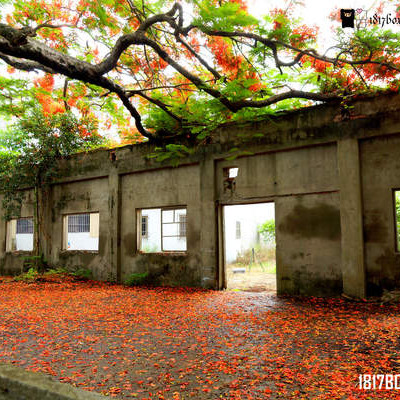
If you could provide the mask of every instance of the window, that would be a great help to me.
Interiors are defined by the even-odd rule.
[[[155,208],[153,209],[143,209],[138,211],[138,221],[140,221],[138,242],[140,251],[149,253],[154,252],[175,251],[179,252],[186,251],[187,247],[186,238],[187,233],[186,212],[186,208]]]
[[[229,178],[235,178],[237,177],[239,168],[235,167],[233,168],[229,168],[228,171]]]
[[[395,222],[396,230],[395,228],[396,234],[396,251],[400,253],[400,190],[396,190],[395,192],[394,190],[394,197],[395,217]]]
[[[234,192],[236,188],[236,179],[238,175],[239,168],[237,167],[225,167],[227,168],[223,168],[223,175],[224,179],[223,183],[224,187],[224,192],[228,191]]]
[[[7,222],[7,227],[6,248],[7,252],[18,251],[33,251],[33,218],[27,218],[13,219]]]
[[[63,218],[63,250],[78,250],[97,251],[99,247],[99,212],[95,213],[89,213],[65,215]]]
[[[241,225],[240,221],[236,221],[236,230],[235,235],[236,239],[241,239]]]
[[[77,215],[72,215],[68,216],[68,233],[73,233],[90,232],[90,214],[79,214]]]

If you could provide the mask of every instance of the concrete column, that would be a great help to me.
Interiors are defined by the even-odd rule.
[[[217,221],[215,201],[215,182],[214,159],[205,159],[200,164],[200,189],[201,211],[201,257],[202,273],[201,271],[202,286],[208,288],[217,288],[216,280],[217,274],[217,233],[216,225]]]
[[[366,276],[364,260],[363,219],[362,195],[360,166],[358,139],[343,139],[338,141],[337,148],[337,157],[339,174],[340,194],[341,236],[343,291],[346,295],[358,298],[366,298]]]
[[[45,190],[45,192],[39,191],[40,205],[41,233],[40,231],[41,239],[41,245],[44,256],[46,260],[50,263],[52,262],[52,229],[54,223],[52,219],[53,195],[53,187],[49,185]]]
[[[121,229],[121,199],[120,176],[116,167],[111,169],[108,179],[109,193],[109,247],[108,252],[110,260],[111,274],[119,283],[121,280],[121,264],[120,249],[121,239],[120,235]]]

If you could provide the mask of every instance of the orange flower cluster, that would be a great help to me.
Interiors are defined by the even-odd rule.
[[[35,87],[42,89],[36,92],[36,96],[43,109],[43,113],[46,115],[61,113],[65,112],[65,108],[62,102],[56,101],[51,97],[51,93],[54,88],[54,77],[50,74],[46,74],[45,76],[35,79],[34,82]]]
[[[162,70],[166,68],[169,64],[161,58],[157,58],[159,59],[154,59],[154,60],[150,62],[150,65],[153,70]]]
[[[212,37],[207,40],[208,46],[212,51],[219,66],[221,66],[224,72],[230,72],[236,75],[243,61],[243,57],[234,55],[232,51],[231,45],[226,42],[223,38],[219,37]]]
[[[385,66],[384,66],[377,64],[367,64],[363,66],[362,65],[363,74],[364,72],[364,77],[367,79],[382,79],[387,81],[392,79],[397,75],[397,71],[393,70],[390,69]],[[399,65],[400,59],[400,58],[399,58],[394,61],[395,64]]]
[[[47,95],[43,93],[37,93],[36,96],[38,100],[42,107],[44,115],[52,115],[65,112],[65,108],[63,104],[59,102],[53,100],[50,95]]]
[[[51,92],[53,90],[54,86],[54,79],[53,75],[49,74],[46,74],[46,75],[40,78],[35,79],[34,82],[35,86],[38,87],[39,87],[47,91],[47,92]]]
[[[121,144],[125,144],[123,145],[130,144],[140,143],[143,141],[144,137],[140,135],[140,134],[135,127],[128,125],[129,126],[121,127],[119,131],[119,132],[121,139]]]
[[[283,20],[285,25],[289,22],[289,21],[286,15],[286,12],[282,9],[274,8],[270,13],[271,16],[274,17],[273,24],[273,30],[275,31],[281,29],[283,25]],[[279,38],[275,36],[275,38],[279,39]],[[280,17],[279,20],[278,22],[278,17]]]
[[[309,56],[306,55],[301,58],[301,63],[304,64],[307,62],[311,62],[312,66],[313,69],[317,72],[322,73],[326,73],[327,71],[326,72],[327,69],[331,64],[321,60],[315,59]]]
[[[297,47],[304,47],[305,43],[309,41],[315,40],[318,32],[318,27],[314,26],[310,27],[306,25],[302,25],[293,29],[292,34],[290,38],[290,42],[292,46]]]
[[[254,92],[258,92],[259,90],[263,88],[264,85],[258,80],[258,77],[255,71],[250,71],[246,74],[246,78],[248,79],[257,80],[257,82],[256,82],[250,86],[249,87],[248,89]]]

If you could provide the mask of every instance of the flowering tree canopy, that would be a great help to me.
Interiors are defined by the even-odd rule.
[[[400,34],[373,24],[346,30],[338,27],[335,33],[335,44],[324,53],[317,50],[318,27],[306,25],[296,19],[291,8],[271,10],[267,16],[259,19],[248,13],[245,0],[188,0],[184,3],[156,0],[17,0],[8,5],[0,23],[0,58],[8,65],[9,73],[16,69],[35,73],[29,87],[23,79],[0,78],[0,109],[17,115],[22,112],[26,99],[32,97],[42,105],[44,112],[52,114],[76,109],[88,117],[96,106],[108,115],[104,126],[117,125],[123,138],[136,141],[146,138],[157,143],[180,142],[187,139],[204,140],[214,127],[229,120],[244,121],[287,108],[299,107],[312,101],[326,102],[384,88],[398,91],[400,64]],[[66,77],[62,85],[55,85],[54,75]],[[332,16],[337,19],[341,13],[337,9]]]

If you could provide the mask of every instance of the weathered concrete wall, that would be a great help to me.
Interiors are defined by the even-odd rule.
[[[201,285],[200,252],[200,236],[201,226],[200,203],[200,188],[199,165],[177,167],[148,172],[124,175],[121,180],[121,248],[122,282],[131,274],[148,272],[155,277],[156,283],[167,285],[188,285],[192,286]],[[144,208],[163,207],[180,206],[187,207],[187,237],[188,249],[186,254],[176,254],[172,256],[167,253],[161,254],[138,254],[137,241],[137,210]]]
[[[97,393],[85,391],[68,384],[59,382],[52,380],[47,376],[41,373],[36,373],[22,369],[23,368],[3,363],[0,367],[0,400],[79,400],[103,400],[108,398]]]
[[[342,292],[341,251],[340,235],[341,231],[340,218],[339,197],[337,193],[325,193],[324,195],[316,194],[299,196],[281,197],[276,200],[276,217],[277,263],[277,277],[278,293],[331,296]]]
[[[222,205],[274,201],[276,206],[277,264],[278,293],[337,295],[343,292],[358,297],[380,292],[384,288],[400,287],[400,259],[395,247],[393,189],[400,189],[400,96],[387,95],[356,100],[352,108],[342,109],[339,104],[322,105],[243,125],[227,124],[215,131],[212,143],[199,149],[177,168],[172,168],[167,161],[160,163],[144,157],[155,149],[147,144],[81,154],[59,162],[64,173],[47,196],[45,244],[45,254],[51,264],[70,268],[89,267],[97,279],[124,281],[131,273],[150,271],[156,284],[171,285],[191,285],[223,289],[225,283],[221,211]],[[187,208],[187,253],[142,254],[137,247],[137,209],[168,206]],[[100,212],[99,250],[94,252],[69,252],[62,249],[62,218],[67,213]],[[22,264],[19,255],[5,252],[5,222],[0,224],[0,264],[2,273],[18,272]],[[235,190],[226,189],[224,168],[239,167]],[[33,216],[32,202],[27,202],[22,209],[22,216]],[[233,153],[237,158],[229,160]]]
[[[275,212],[277,255],[277,281],[278,293],[307,294],[333,294],[341,292],[342,285],[340,253],[340,211],[338,201],[338,180],[335,143],[317,146],[245,157],[230,161],[222,160],[217,163],[217,191],[218,199],[221,204],[229,204],[268,201],[275,201]],[[238,167],[239,171],[236,180],[236,188],[234,192],[223,190],[223,169],[229,167]]]
[[[0,273],[6,275],[13,275],[18,274],[22,272],[24,268],[24,257],[27,257],[32,253],[30,252],[21,251],[13,253],[6,253],[6,243],[7,227],[7,223],[2,217],[3,211],[0,207]],[[21,211],[21,217],[32,217],[34,213],[34,196],[33,191],[28,191],[25,196],[25,199],[22,204]],[[2,200],[0,197],[0,203]]]
[[[396,251],[395,213],[394,206],[393,189],[400,189],[400,136],[389,136],[385,137],[364,140],[360,142],[362,174],[365,255],[367,274],[368,294],[379,294],[383,288],[391,289],[400,287],[400,253]]]
[[[108,180],[104,178],[96,179],[53,186],[52,195],[50,230],[50,234],[47,240],[51,243],[47,257],[51,264],[73,270],[80,268],[87,268],[91,270],[95,279],[104,280],[116,280],[116,272],[111,269],[110,258],[110,242],[111,238],[109,234],[110,215],[109,210],[109,193]],[[63,216],[67,214],[74,214],[84,212],[99,212],[100,217],[99,230],[99,251],[69,251],[62,248],[63,226]]]

